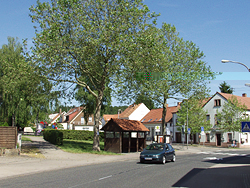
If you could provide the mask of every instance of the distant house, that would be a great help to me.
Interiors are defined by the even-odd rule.
[[[76,107],[71,109],[63,116],[65,116],[65,120],[61,123],[63,125],[64,129],[75,130],[81,130],[92,131],[94,130],[94,126],[95,122],[94,119],[94,115],[90,115],[88,118],[88,122],[85,122],[83,110],[83,107]],[[102,124],[100,121],[99,124],[99,130],[102,126]]]
[[[217,112],[221,112],[224,106],[232,96],[236,97],[236,98],[240,104],[244,104],[247,107],[246,116],[250,116],[250,97],[248,97],[245,93],[241,96],[237,96],[232,94],[222,93],[217,92],[203,105],[203,109],[208,112],[207,113],[207,120],[210,121],[211,127],[211,131],[207,131],[206,134],[201,136],[201,142],[205,142],[205,145],[209,145],[227,147],[227,146],[232,144],[233,136],[233,132],[225,132],[217,127],[217,120],[216,118]],[[242,133],[240,132],[236,132],[235,134],[235,138],[237,146],[243,148],[243,147],[248,148],[250,148],[250,134],[247,132]]]
[[[121,119],[136,120],[140,121],[146,114],[150,112],[150,110],[146,107],[144,103],[139,103],[141,104],[133,104],[129,106],[120,114],[118,114],[118,118]]]
[[[162,128],[162,114],[163,108],[159,108],[157,109],[153,109],[148,113],[140,120],[142,124],[150,130],[148,134],[147,135],[147,140],[150,141],[157,141],[157,135],[163,135]],[[177,123],[177,114],[176,114],[180,108],[180,103],[178,103],[177,106],[173,106],[169,107],[167,105],[167,111],[166,115],[165,120],[166,127],[172,138],[172,142],[181,142],[181,135],[180,131],[177,130],[176,121]]]
[[[61,108],[59,113],[50,114],[49,116],[50,122],[49,126],[51,126],[53,124],[58,122],[59,123],[63,123],[61,122],[65,121],[65,116],[66,112],[64,111],[65,112],[61,112]]]

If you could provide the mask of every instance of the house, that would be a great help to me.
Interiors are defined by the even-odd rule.
[[[147,140],[150,141],[157,141],[157,135],[163,135],[162,128],[162,114],[163,108],[159,108],[157,109],[153,109],[148,113],[140,120],[142,124],[150,130],[147,136]],[[168,106],[167,104],[167,111],[165,119],[165,121],[167,132],[166,130],[167,134],[168,135],[172,137],[172,142],[181,142],[181,133],[177,129],[176,122],[177,124],[177,114],[176,114],[180,108],[180,104],[178,101],[177,106],[173,106],[169,107]]]
[[[50,122],[49,126],[51,126],[53,124],[58,122],[59,123],[63,123],[61,122],[65,121],[65,116],[66,112],[65,111],[61,112],[61,108],[59,113],[50,114],[49,116]]]
[[[216,127],[217,122],[216,120],[216,116],[217,112],[221,112],[224,106],[232,96],[236,97],[236,98],[240,104],[244,104],[247,108],[246,115],[250,116],[250,97],[248,97],[245,93],[241,96],[237,96],[232,94],[222,93],[217,92],[203,105],[203,109],[208,112],[207,113],[207,120],[210,121],[211,127],[211,131],[206,132],[206,134],[201,136],[201,143],[202,141],[206,145],[218,146],[227,147],[232,144],[232,140],[234,139],[237,141],[236,143],[238,147],[245,148],[250,148],[250,144],[249,137],[250,139],[250,134],[246,132],[243,133],[239,132],[235,132],[235,136],[233,139],[233,132],[224,132]]]
[[[144,117],[150,110],[144,105],[146,104],[141,103],[139,104],[133,104],[129,106],[122,112],[119,112],[118,110],[118,114],[104,114],[103,117],[104,122],[103,127],[111,118],[126,119],[131,120],[135,120],[140,121],[142,117]]]
[[[146,114],[150,112],[150,110],[146,107],[144,103],[139,103],[141,104],[133,104],[129,106],[120,114],[118,114],[118,118],[121,119],[136,120],[140,121]]]
[[[84,117],[83,107],[76,107],[71,109],[63,116],[65,116],[65,120],[60,124],[62,124],[64,129],[75,130],[80,130],[93,131],[94,129],[95,120],[94,122],[94,116],[93,114],[88,117],[88,121],[86,124]],[[99,124],[99,130],[102,126],[102,124],[100,121]]]

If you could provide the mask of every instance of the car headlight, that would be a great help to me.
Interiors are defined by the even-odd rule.
[[[159,155],[153,155],[154,158],[159,158]]]
[[[145,157],[145,155],[140,155],[141,157]]]

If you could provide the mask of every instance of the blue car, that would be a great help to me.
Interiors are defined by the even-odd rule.
[[[141,152],[140,157],[140,163],[143,163],[147,161],[156,162],[158,162],[164,164],[168,160],[172,160],[170,161],[175,162],[176,158],[175,153],[175,151],[171,145],[167,143],[154,143],[149,145]]]

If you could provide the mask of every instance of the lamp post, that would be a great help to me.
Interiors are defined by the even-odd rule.
[[[222,63],[234,63],[242,65],[246,68],[247,68],[248,72],[250,72],[250,69],[244,64],[240,62],[228,60],[221,60]]]

